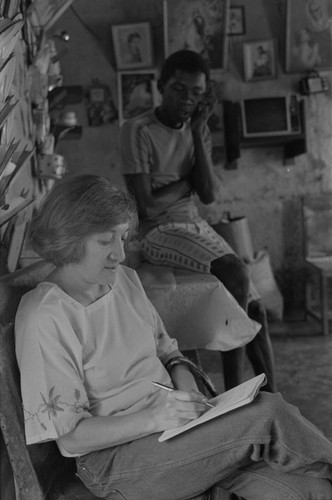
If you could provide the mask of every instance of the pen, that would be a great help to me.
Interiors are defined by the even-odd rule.
[[[155,385],[155,386],[170,392],[174,391],[175,389],[171,387],[164,384],[158,382],[152,381],[152,384]],[[214,405],[208,402],[204,402],[204,404],[212,408],[214,408]]]

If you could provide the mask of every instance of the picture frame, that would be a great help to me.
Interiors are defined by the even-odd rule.
[[[331,34],[330,34],[332,19],[332,0],[307,0],[304,5],[303,0],[287,0],[286,13],[285,71],[289,73],[301,73],[313,70],[332,70],[332,53]]]
[[[151,67],[153,64],[153,57],[152,42],[151,27],[150,23],[146,22],[139,23],[118,25],[112,25],[112,36],[117,69],[119,70],[143,68]]]
[[[252,82],[264,80],[273,79],[277,77],[277,47],[275,39],[264,39],[266,40],[261,40],[246,42],[243,45],[244,78],[246,82]]]
[[[125,120],[132,118],[141,114],[144,112],[157,106],[158,102],[157,79],[157,74],[156,70],[138,70],[134,71],[120,71],[117,76],[118,92],[118,105],[119,125],[121,126]]]
[[[246,30],[245,23],[245,11],[244,6],[235,6],[230,8],[229,13],[229,17],[227,34],[230,36],[241,35],[245,34]]]
[[[212,88],[213,95],[215,96],[215,103],[211,114],[208,120],[208,124],[211,135],[212,145],[212,159],[214,165],[223,163],[225,152],[224,108],[223,103],[225,92],[225,83],[218,78],[218,72],[211,71],[211,75],[210,84]]]
[[[211,70],[218,70],[222,71],[226,70],[227,65],[228,45],[228,38],[227,33],[229,13],[229,4],[230,0],[163,0],[164,36],[164,45],[165,57],[181,49],[189,49],[198,52],[208,63]]]

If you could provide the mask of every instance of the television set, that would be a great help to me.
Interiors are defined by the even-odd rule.
[[[274,137],[299,134],[301,133],[301,121],[299,101],[296,95],[281,96],[244,99],[240,101],[240,109],[241,117],[240,119],[243,139],[255,138]]]

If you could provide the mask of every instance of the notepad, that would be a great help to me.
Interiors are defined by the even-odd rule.
[[[263,373],[221,394],[214,398],[209,400],[215,407],[210,409],[202,415],[196,419],[191,421],[180,427],[164,431],[162,435],[158,438],[160,442],[167,440],[176,436],[208,421],[252,402],[256,396],[260,388],[261,387],[266,384],[266,375]]]

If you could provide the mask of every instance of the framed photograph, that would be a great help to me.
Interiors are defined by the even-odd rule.
[[[332,50],[331,35],[332,13],[332,0],[305,0],[287,0],[286,29],[286,54],[285,61],[286,71],[290,73],[299,73],[312,70],[332,70]]]
[[[164,35],[165,57],[181,49],[188,49],[198,52],[208,63],[211,69],[216,70],[225,70],[227,65],[228,39],[226,34],[228,25],[229,9],[229,0],[164,0]]]
[[[245,19],[244,6],[237,6],[235,7],[230,7],[229,16],[228,29],[227,34],[231,36],[236,35],[241,35],[245,34]]]
[[[158,101],[157,80],[156,71],[139,70],[137,71],[124,71],[118,72],[118,97],[119,119],[119,125],[121,126],[124,121],[130,118],[132,118],[144,112],[157,106]]]
[[[275,39],[269,39],[257,41],[247,42],[243,44],[244,77],[246,82],[250,82],[262,80],[273,79],[277,77],[277,66],[276,43]]]
[[[112,25],[112,35],[117,68],[118,69],[124,69],[145,68],[153,65],[153,60],[151,27],[148,22],[123,25]]]
[[[212,145],[212,160],[215,165],[223,162],[225,150],[224,149],[224,123],[223,102],[225,94],[225,83],[220,81],[219,81],[217,72],[212,71],[210,83],[212,87],[212,90],[216,100],[211,116],[209,117],[208,124],[211,133]]]

